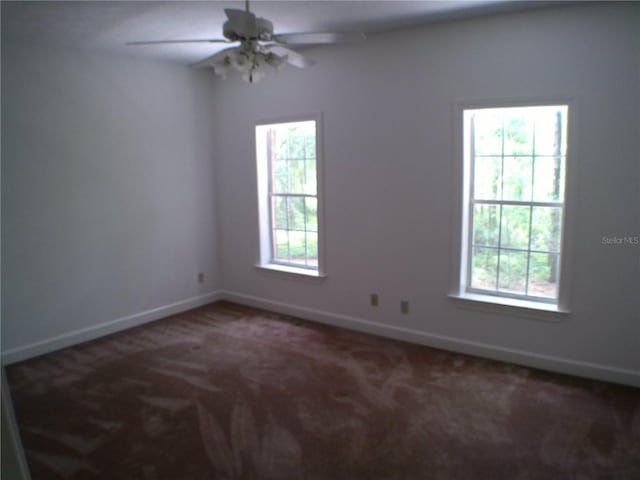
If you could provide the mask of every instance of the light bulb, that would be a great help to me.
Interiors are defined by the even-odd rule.
[[[287,55],[280,56],[270,53],[265,56],[265,61],[274,68],[278,71],[282,70],[286,66],[287,62]]]
[[[228,72],[232,70],[231,57],[227,56],[220,62],[212,64],[215,74],[221,76],[221,78],[225,79]]]
[[[232,58],[231,63],[233,67],[237,70],[241,72],[248,72],[253,66],[254,61],[253,54],[248,53],[243,51],[244,52],[237,52]]]

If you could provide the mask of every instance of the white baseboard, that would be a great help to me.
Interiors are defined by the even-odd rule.
[[[263,298],[222,290],[221,295],[222,299],[326,324],[445,350],[492,359],[534,368],[582,377],[640,387],[640,372],[636,371],[553,356],[476,342],[389,325],[349,316],[274,301]]]
[[[170,304],[89,327],[78,330],[42,341],[2,352],[2,365],[8,365],[21,361],[104,336],[137,326],[223,299],[220,290],[203,295],[193,297]]]
[[[462,353],[560,373],[640,387],[640,372],[632,370],[580,361],[471,341],[381,323],[350,316],[274,301],[268,299],[225,290],[221,290],[204,295],[190,298],[157,308],[72,332],[67,334],[3,352],[1,358],[4,366],[114,333],[220,300],[225,300],[335,326],[440,349]]]

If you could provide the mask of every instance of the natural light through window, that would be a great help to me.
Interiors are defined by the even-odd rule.
[[[557,303],[561,260],[564,211],[568,105],[546,105],[523,107],[468,109],[463,110],[464,131],[463,135],[465,186],[463,237],[462,280],[466,292],[547,303]]]
[[[318,167],[318,122],[314,119],[310,120],[265,124],[256,126],[256,140],[261,220],[261,265],[279,265],[315,271],[319,269]]]

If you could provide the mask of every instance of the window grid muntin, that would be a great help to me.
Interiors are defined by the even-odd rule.
[[[267,143],[268,182],[267,189],[269,200],[269,213],[270,256],[270,263],[314,270],[318,270],[319,263],[318,240],[317,209],[316,205],[316,230],[308,230],[308,209],[306,199],[311,198],[318,200],[317,169],[317,120],[305,120],[304,121],[275,124],[268,130]],[[274,152],[273,138],[277,127],[298,123],[314,123],[313,152],[306,152],[309,138],[305,137],[302,143],[303,157],[291,157],[291,145],[289,132],[286,141],[286,157],[278,157],[279,149]],[[289,167],[290,162],[303,161],[303,191],[307,181],[307,163],[310,159],[316,163],[316,174],[314,180],[314,188],[315,194],[297,193],[289,193],[292,188],[291,171]],[[277,213],[274,213],[276,201],[279,197],[285,200],[286,223],[287,255],[285,259],[278,255],[278,231],[282,232],[283,228],[277,228]],[[290,202],[291,198],[301,198],[303,204],[304,230],[290,228]],[[287,192],[274,192],[275,178],[275,165],[276,161],[285,161],[287,166]],[[291,232],[303,232],[304,240],[304,253],[303,262],[295,261],[291,254]],[[316,256],[315,261],[309,258],[308,233],[316,233]]]
[[[533,122],[531,143],[532,151],[525,154],[505,153],[505,114],[501,120],[501,151],[499,155],[493,153],[476,155],[475,115],[471,116],[469,128],[470,146],[469,155],[470,161],[469,204],[467,237],[468,241],[467,249],[465,289],[469,292],[548,303],[556,303],[559,295],[560,263],[564,218],[564,202],[566,175],[566,135],[568,111],[568,105],[545,105],[541,107],[555,108],[559,124],[559,153],[536,155],[536,122]],[[530,175],[531,187],[530,201],[514,200],[503,200],[505,175],[504,163],[506,157],[513,158],[524,157],[531,158],[532,162]],[[560,212],[558,239],[558,251],[531,249],[533,234],[533,211],[534,207],[548,207],[558,208]],[[521,249],[502,246],[503,206],[529,206],[528,229],[528,249]],[[501,251],[510,252],[527,252],[527,261],[524,294],[510,292],[500,289]],[[535,201],[535,169],[538,159],[544,158],[558,159],[560,163],[558,198],[563,200],[547,202]],[[500,157],[500,199],[475,199],[476,158],[495,158]],[[531,254],[544,254],[554,258],[555,269],[554,297],[530,295],[530,282]],[[498,230],[498,242],[496,247],[474,243],[475,233],[475,205],[495,205],[499,207]],[[475,248],[483,248],[497,251],[495,289],[480,288],[472,286],[473,274],[473,257]],[[523,107],[504,107],[498,109],[494,108],[489,110],[500,110],[519,109]]]

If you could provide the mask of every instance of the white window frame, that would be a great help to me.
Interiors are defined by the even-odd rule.
[[[559,320],[570,313],[570,277],[576,200],[575,185],[577,178],[577,133],[578,107],[574,97],[546,97],[530,99],[511,99],[468,101],[461,100],[456,102],[453,109],[454,147],[452,202],[454,210],[454,219],[452,223],[451,280],[449,291],[449,297],[456,301],[460,307],[546,320]],[[557,300],[552,302],[518,298],[507,295],[491,294],[467,288],[469,248],[469,239],[471,226],[470,207],[471,177],[465,157],[465,141],[464,114],[466,110],[498,108],[548,106],[551,105],[564,105],[568,107],[567,118],[564,198]]]
[[[272,119],[256,122],[254,126],[254,140],[256,159],[259,227],[259,256],[255,266],[260,269],[278,273],[298,275],[313,278],[325,278],[324,229],[323,186],[322,161],[323,156],[322,145],[322,117],[320,113]],[[266,151],[266,146],[257,134],[258,127],[308,121],[314,121],[316,133],[316,191],[317,207],[318,251],[317,268],[279,261],[273,258],[273,245],[270,166]]]

